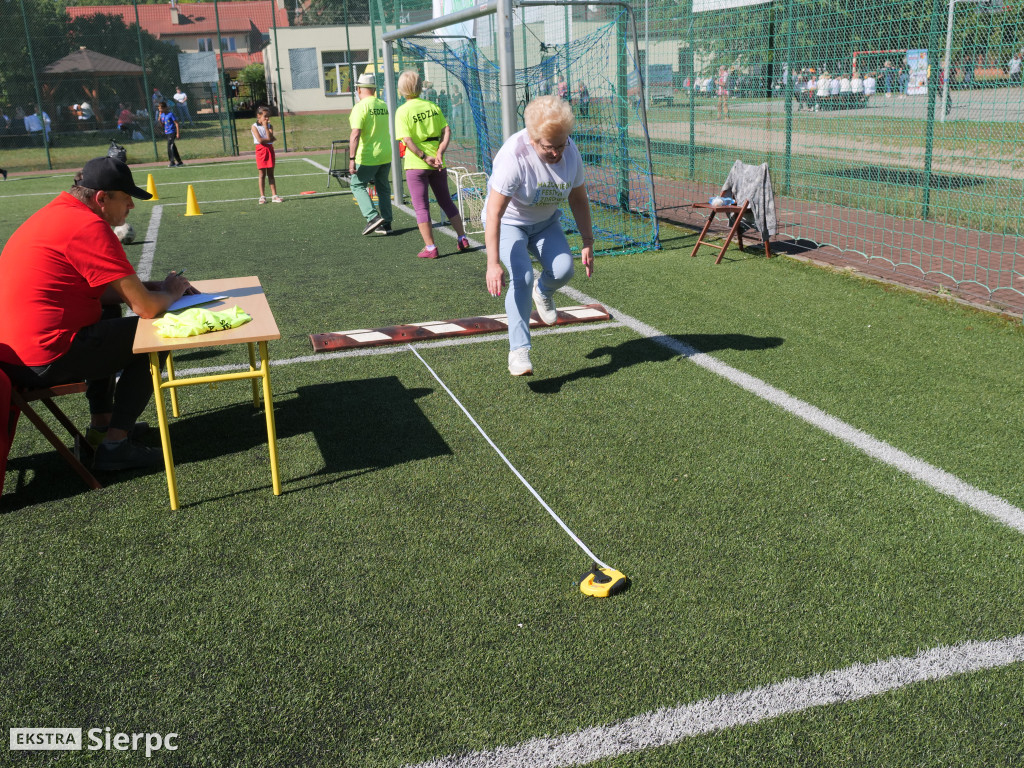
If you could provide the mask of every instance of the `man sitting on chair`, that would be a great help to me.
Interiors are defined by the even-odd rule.
[[[104,433],[93,462],[95,470],[114,470],[161,465],[161,450],[136,444],[129,436],[153,392],[147,355],[132,354],[137,318],[154,318],[184,294],[195,292],[186,280],[172,271],[162,282],[143,282],[137,276],[112,228],[123,224],[136,199],[149,200],[151,195],[135,185],[129,166],[115,159],[107,157],[90,160],[75,178],[74,185],[30,217],[10,236],[0,255],[0,366],[16,385],[33,389],[86,380],[92,430]],[[120,302],[126,303],[138,317],[121,318]]]

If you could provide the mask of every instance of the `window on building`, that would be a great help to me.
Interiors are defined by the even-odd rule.
[[[199,52],[219,52],[214,46],[213,38],[198,38],[198,48]],[[224,52],[237,52],[235,37],[221,37],[221,45]]]
[[[353,50],[351,51],[325,51],[321,53],[321,58],[324,81],[325,96],[339,96],[353,93],[355,80],[364,70],[369,61],[369,50]]]

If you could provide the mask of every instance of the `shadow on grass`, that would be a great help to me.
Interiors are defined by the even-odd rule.
[[[813,251],[819,250],[819,245],[813,241],[802,238],[779,240],[771,242],[771,250],[774,255],[778,254],[791,255],[803,255]]]
[[[0,516],[36,504],[70,498],[88,492],[87,488],[71,468],[67,465],[56,451],[52,449],[48,452],[8,459],[6,472],[7,480],[6,485],[14,488],[5,492],[0,500]],[[35,429],[30,425],[19,425],[19,431]]]
[[[587,354],[587,358],[593,360],[608,357],[606,362],[562,376],[528,382],[530,389],[539,394],[556,394],[567,384],[584,379],[595,379],[611,375],[625,368],[642,363],[665,362],[681,356],[688,357],[698,353],[709,353],[725,349],[752,351],[768,349],[780,346],[784,341],[777,337],[757,337],[744,334],[684,334],[631,340],[617,346],[600,347]]]
[[[451,450],[417,405],[415,400],[433,392],[430,388],[406,389],[396,376],[373,379],[335,382],[299,387],[290,398],[279,393],[275,405],[275,424],[279,440],[300,435],[312,434],[319,450],[318,469],[293,479],[377,469],[436,456],[451,454]],[[200,418],[181,418],[170,426],[176,464],[205,460],[266,445],[266,426],[263,412],[255,410],[242,391],[239,404],[202,414]],[[212,435],[222,436],[214,441]]]
[[[351,476],[426,458],[449,455],[453,452],[417,405],[416,400],[433,392],[430,388],[406,389],[396,376],[372,379],[329,383],[300,387],[292,393],[278,393],[275,405],[275,422],[279,441],[295,436],[312,434],[320,454],[309,462],[317,467],[309,472],[296,471],[295,459],[279,449],[281,466],[288,478],[286,492],[301,480],[322,476],[324,486]],[[238,403],[202,411],[200,399],[186,391],[180,393],[182,417],[171,420],[170,434],[176,467],[258,449],[263,456],[268,456],[265,413],[252,407],[248,387],[238,387]],[[80,480],[54,451],[11,459],[8,463],[8,477],[15,477],[15,489],[0,500],[0,513],[75,496],[85,492]],[[187,496],[204,503],[235,495],[239,488],[220,488],[217,477],[209,477],[206,490],[193,488]],[[159,469],[107,473],[97,478],[106,486],[115,486],[145,472],[163,472]],[[144,442],[159,445],[159,437],[154,427]],[[222,497],[208,495],[224,490]]]

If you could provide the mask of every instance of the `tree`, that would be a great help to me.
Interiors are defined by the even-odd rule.
[[[344,25],[365,25],[370,23],[370,14],[368,4],[371,0],[312,0],[305,9],[298,24],[306,26]]]
[[[71,52],[66,37],[66,18],[63,8],[47,0],[25,0],[24,5],[32,46],[31,55],[25,35],[25,22],[22,17],[21,4],[17,1],[0,3],[0,98],[5,107],[26,107],[37,100],[32,65],[33,60],[38,72],[46,64]]]
[[[67,36],[70,51],[83,46],[93,51],[142,66],[139,50],[139,30],[136,24],[126,25],[122,17],[118,15],[96,14],[67,21]],[[175,45],[158,40],[143,30],[141,37],[147,74],[151,86],[169,88],[180,83],[178,60],[179,49]],[[139,104],[140,84],[139,78],[111,77],[102,80],[97,98],[106,104],[114,106],[120,101],[131,102],[138,107],[146,107],[145,103]],[[63,94],[73,101],[81,101],[81,93]]]
[[[264,105],[267,104],[267,91],[264,64],[253,63],[248,65],[238,73],[237,80],[248,87],[249,98],[254,106]]]

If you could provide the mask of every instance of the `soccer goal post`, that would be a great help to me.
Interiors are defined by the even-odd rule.
[[[472,165],[477,173],[490,173],[493,156],[507,138],[523,127],[522,111],[532,97],[552,92],[570,101],[577,119],[573,137],[583,156],[598,253],[630,252],[658,248],[658,225],[644,80],[635,23],[630,5],[620,0],[522,0],[514,5],[513,23],[501,28],[501,4],[497,0],[417,24],[398,28],[382,36],[386,96],[393,126],[398,103],[393,62],[399,57],[422,63],[425,80],[436,80],[438,101],[459,144],[457,164]],[[599,21],[572,25],[572,6],[610,6]],[[403,201],[401,162],[397,151],[393,153],[392,177],[396,200]],[[578,233],[567,205],[563,209],[563,222],[572,243]],[[475,23],[475,30],[464,35],[446,34],[454,24]],[[528,38],[541,49],[540,61],[527,55]],[[511,42],[522,39],[518,54]]]

